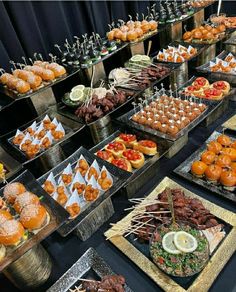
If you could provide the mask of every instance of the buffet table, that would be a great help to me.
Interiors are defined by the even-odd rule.
[[[110,268],[101,265],[105,276],[113,272],[126,278],[125,292],[177,291],[216,291],[235,291],[236,287],[234,275],[236,267],[235,244],[232,239],[236,231],[235,218],[235,181],[230,189],[221,179],[221,174],[230,173],[235,179],[236,159],[235,125],[224,130],[222,124],[235,115],[236,108],[235,77],[236,55],[223,51],[223,43],[234,31],[221,25],[208,23],[201,26],[205,10],[200,7],[184,19],[156,30],[157,21],[149,20],[156,26],[141,38],[130,42],[117,42],[117,48],[93,63],[86,63],[85,54],[81,69],[76,62],[76,53],[72,58],[68,50],[72,48],[66,39],[68,54],[60,51],[67,61],[58,59],[61,65],[36,59],[34,66],[27,66],[22,70],[15,70],[17,75],[31,67],[41,66],[48,73],[48,66],[62,73],[53,81],[45,82],[35,90],[17,91],[2,82],[1,88],[3,96],[0,111],[0,164],[2,168],[0,211],[12,212],[3,224],[9,220],[22,222],[21,214],[28,205],[45,208],[45,217],[39,226],[27,227],[27,221],[22,237],[14,245],[2,243],[5,252],[0,262],[0,279],[2,292],[11,292],[23,290],[57,292],[66,291],[79,281],[103,281],[102,273],[94,272],[91,279],[87,268],[62,289],[63,277],[71,273],[67,270],[79,259],[97,252]],[[185,256],[192,255],[200,245],[198,240],[195,249],[188,251],[181,250],[171,241],[177,253],[167,251],[162,241],[162,249],[167,252],[172,262],[173,254],[180,254],[184,259],[176,274],[162,270],[150,255],[150,246],[159,226],[175,222],[175,216],[186,224],[188,235],[193,232],[206,239],[207,260],[201,268],[193,273],[185,274],[182,269],[186,268]],[[211,162],[199,161],[206,167],[200,176],[189,169],[181,177],[181,165],[203,144],[215,130],[221,132],[228,131],[232,139],[228,144],[218,143],[220,149],[213,152],[214,157]],[[221,165],[219,177],[214,180],[208,180],[205,170],[216,164],[221,153],[227,151],[229,162]],[[179,187],[174,182],[180,185],[191,196],[182,197],[186,214],[180,217],[173,192]],[[9,200],[3,187],[5,183],[11,187],[12,181],[23,184],[23,191],[16,194],[14,200]],[[37,195],[17,209],[16,197],[27,191]],[[136,211],[127,229],[119,229],[119,223],[129,217],[127,210]],[[203,232],[211,230],[214,238],[225,233],[210,252],[212,241]],[[15,114],[17,106],[24,108],[25,114],[6,123],[9,115]],[[115,40],[104,40],[93,34],[95,42],[109,44],[110,48],[116,44]],[[174,180],[161,191],[157,188],[163,180]],[[30,272],[30,254],[39,258]],[[166,190],[169,202],[159,199]],[[133,210],[131,206],[144,201],[144,208],[136,205]],[[212,279],[204,278],[204,273],[210,276],[212,268]],[[190,27],[190,31],[182,32],[186,25]],[[111,157],[99,156],[107,151]],[[211,262],[220,264],[215,270]],[[136,250],[130,257],[125,248],[130,252]],[[197,204],[191,209],[191,201]],[[137,166],[140,156],[143,161]],[[168,41],[164,29],[168,30]],[[152,196],[159,194],[158,200]],[[107,186],[101,186],[106,180]],[[40,252],[44,255],[40,261]],[[219,259],[225,252],[225,258]],[[146,247],[137,248],[139,244]]]
[[[78,258],[90,247],[94,247],[113,269],[116,273],[124,275],[127,280],[128,285],[136,292],[149,292],[162,290],[153,282],[109,242],[105,240],[104,233],[109,227],[109,223],[116,222],[126,215],[124,209],[130,206],[125,196],[114,196],[113,201],[115,208],[115,213],[108,222],[103,225],[94,235],[85,242],[80,241],[76,236],[72,234],[65,238],[56,233],[44,240],[43,245],[51,256],[54,262],[52,275],[46,285],[36,291],[44,291],[50,287],[67,269],[71,267]],[[173,170],[181,163],[205,141],[212,132],[235,112],[236,106],[234,102],[231,102],[229,108],[223,117],[219,118],[214,124],[206,128],[200,126],[191,131],[187,145],[174,157],[170,160],[165,158],[161,161],[161,173],[157,173],[137,194],[137,197],[142,197],[147,194],[167,175],[201,196],[235,213],[235,207],[229,201],[220,199],[212,194],[207,194],[206,190],[200,188],[196,185],[191,184],[173,174]],[[236,287],[234,276],[234,272],[236,268],[236,258],[234,254],[212,286],[210,291],[234,291]],[[1,275],[0,279],[2,288],[4,292],[10,292],[19,291],[5,278]]]

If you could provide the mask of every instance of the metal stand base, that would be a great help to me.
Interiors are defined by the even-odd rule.
[[[130,47],[131,55],[133,56],[139,54],[143,55],[145,54],[144,43],[145,42],[139,42],[135,44],[131,44]]]
[[[170,28],[170,33],[171,41],[180,40],[182,39],[182,22],[178,22],[180,23],[172,24]]]
[[[51,274],[52,264],[51,260],[48,254],[44,248],[39,244],[31,249],[22,256],[17,260],[11,264],[5,269],[4,268],[3,273],[16,287],[22,291],[31,291],[37,288],[46,282]]]
[[[100,119],[89,126],[92,137],[94,144],[96,144],[100,142],[107,137],[112,134],[113,130],[111,123],[111,120],[110,115],[109,115]]]
[[[92,86],[99,82],[100,80],[106,78],[106,75],[104,67],[103,62],[100,62],[96,64],[89,68],[84,70],[87,78],[89,81],[90,83],[92,79],[92,73],[94,69],[94,77]]]
[[[236,45],[231,45],[227,44],[226,43],[225,48],[228,52],[235,53],[236,53]]]
[[[170,83],[172,88],[175,88],[176,83],[178,88],[188,81],[188,62],[185,62],[176,70],[171,73],[170,78]]]
[[[174,143],[171,147],[167,154],[165,155],[167,158],[171,158],[179,152],[188,142],[188,133],[185,134],[185,135],[181,137],[177,140]]]
[[[198,27],[201,26],[202,22],[203,23],[205,15],[205,9],[203,9],[193,15],[193,17],[194,27]]]
[[[197,66],[200,66],[207,63],[211,60],[215,58],[216,56],[216,44],[213,44],[211,45],[200,54],[199,55],[197,58]]]
[[[49,107],[54,105],[56,104],[56,100],[53,92],[51,88],[48,88],[43,91],[36,94],[31,97],[31,100],[33,104],[35,109],[38,114],[39,115],[43,114]]]
[[[108,198],[105,200],[97,207],[91,212],[89,214],[78,226],[74,231],[77,236],[83,241],[85,241],[90,237],[114,214],[114,208],[112,202],[110,198]]]

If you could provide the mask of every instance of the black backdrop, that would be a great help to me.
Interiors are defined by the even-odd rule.
[[[135,15],[136,12],[141,13],[146,13],[146,7],[155,2],[153,1],[4,1],[0,1],[0,67],[8,69],[9,59],[19,62],[22,56],[32,56],[34,52],[40,52],[44,57],[50,52],[55,52],[54,43],[62,44],[65,39],[72,40],[74,35],[80,35],[86,32],[90,33],[94,30],[103,36],[108,28],[107,24],[113,21],[121,18],[127,20],[128,14]],[[224,10],[229,10],[229,1],[223,1]],[[210,8],[213,12],[213,7]]]

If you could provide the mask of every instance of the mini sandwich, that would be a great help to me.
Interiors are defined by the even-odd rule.
[[[113,154],[109,151],[105,150],[99,150],[96,154],[98,157],[109,162],[111,162],[114,158]]]
[[[228,82],[224,81],[216,81],[218,82],[214,82],[211,86],[213,88],[219,90],[221,90],[224,96],[228,94],[230,91],[230,84]]]
[[[145,159],[143,153],[142,153],[139,151],[131,149],[129,149],[123,152],[123,157],[125,158],[131,163],[132,167],[136,168],[136,169],[140,168],[144,165]]]
[[[38,204],[28,204],[30,205],[26,205],[22,210],[20,214],[20,221],[22,225],[26,228],[31,231],[40,229],[46,225],[47,225],[50,220],[50,219],[49,215],[47,211],[42,205]]]
[[[123,133],[119,135],[120,136],[115,139],[117,142],[121,142],[122,143],[128,148],[132,148],[134,144],[135,143],[137,142],[136,135],[130,134],[125,134]]]
[[[118,167],[126,171],[131,172],[132,172],[132,166],[131,164],[127,159],[123,158],[115,158],[117,159],[113,159],[111,163],[117,167]]]
[[[133,149],[141,152],[146,155],[153,156],[156,154],[157,154],[157,144],[154,142],[150,140],[141,140],[134,144],[134,145]]]
[[[126,150],[126,146],[123,143],[115,141],[116,142],[112,142],[105,146],[105,150],[110,151],[113,155],[113,156],[117,158],[117,157],[121,157],[123,152],[124,151]]]
[[[206,78],[202,77],[197,77],[199,78],[196,78],[192,84],[194,87],[194,85],[198,85],[205,89],[206,88],[210,87],[209,86],[209,82]]]
[[[9,246],[15,246],[19,244],[25,239],[25,232],[24,228],[21,223],[15,220],[16,219],[10,219],[12,220],[7,220],[3,223],[0,226],[0,245]],[[2,256],[2,253],[3,249],[1,248],[0,247],[0,252]]]

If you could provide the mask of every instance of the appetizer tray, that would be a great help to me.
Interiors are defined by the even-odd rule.
[[[48,89],[53,86],[73,75],[79,72],[79,70],[77,69],[75,69],[70,66],[64,66],[67,71],[63,76],[59,77],[54,80],[49,82],[43,81],[42,85],[34,91],[32,90],[24,94],[17,93],[16,91],[8,89],[7,87],[0,84],[0,92],[6,95],[14,100],[19,100],[25,98],[29,98],[36,94],[40,93],[47,89]]]
[[[26,190],[32,192],[40,198],[40,202],[46,209],[48,213],[48,217],[46,225],[36,231],[30,231],[25,229],[28,237],[25,239],[18,245],[14,247],[6,247],[6,255],[0,262],[0,271],[1,271],[29,250],[34,246],[39,243],[48,236],[61,226],[69,216],[67,212],[45,192],[30,172],[26,170],[12,181],[10,182],[19,182],[25,186]],[[19,216],[13,208],[13,207],[8,204],[7,205],[9,208],[10,212],[15,220],[19,220]],[[0,191],[0,198],[3,198],[3,194],[4,186]]]
[[[106,238],[112,243],[134,263],[145,273],[159,286],[165,291],[177,291],[181,292],[186,291],[208,291],[214,281],[235,251],[236,249],[235,239],[236,231],[236,215],[233,213],[206,200],[191,192],[166,176],[155,189],[145,198],[143,202],[147,201],[147,206],[150,201],[154,201],[157,195],[164,191],[167,187],[173,189],[180,189],[184,191],[185,196],[194,199],[198,199],[203,205],[215,218],[219,224],[223,224],[224,236],[218,241],[219,245],[214,250],[202,271],[192,276],[184,277],[171,276],[159,269],[153,262],[149,253],[149,242],[144,243],[137,240],[133,234],[129,235],[129,232],[125,235],[116,231],[122,226],[130,226],[133,216],[137,214],[135,209],[120,221],[117,223],[105,233]]]
[[[133,85],[136,83],[134,82],[130,84],[129,83],[122,85],[116,85],[116,88],[118,88],[134,90],[140,94],[141,93],[147,89],[153,87],[159,83],[167,77],[170,76],[173,71],[177,69],[180,64],[176,63],[164,64],[151,62],[153,63],[146,67],[154,70],[161,66],[162,67],[168,70],[168,72],[160,77],[158,78],[155,76],[150,75],[147,79],[149,82],[150,79],[150,83],[146,87],[142,87],[137,84],[138,85]],[[139,74],[143,74],[141,70],[138,74],[137,72],[137,78]],[[147,77],[143,77],[143,80],[145,80],[146,78]],[[147,68],[143,68],[144,71]],[[154,79],[154,81],[151,80],[152,79]]]
[[[142,109],[139,105],[134,109],[131,110],[127,113],[116,119],[119,121],[132,127],[137,129],[151,134],[171,141],[175,141],[189,132],[201,122],[214,111],[217,105],[215,104],[208,104],[204,101],[206,100],[201,100],[200,102],[206,105],[207,106],[205,110],[194,120],[181,130],[174,136],[167,134],[139,124],[131,120],[132,116],[136,113],[137,113]],[[148,104],[151,102],[154,96],[152,98],[148,99]],[[181,95],[179,98],[184,99]]]
[[[105,276],[114,274],[114,273],[108,264],[104,260],[97,252],[94,248],[89,248],[78,260],[72,267],[68,269],[62,277],[52,286],[46,292],[66,292],[71,291],[70,289],[74,290],[76,286],[79,286],[81,282],[79,278],[88,279],[99,280]],[[132,292],[132,290],[125,284],[124,288],[126,292]]]
[[[113,182],[112,186],[106,191],[100,190],[98,197],[94,200],[90,202],[86,201],[82,196],[78,196],[78,204],[80,205],[81,209],[80,213],[73,219],[69,218],[65,223],[58,231],[61,236],[66,236],[79,226],[88,215],[104,202],[104,200],[108,198],[116,192],[123,186],[130,175],[128,172],[121,170],[92,154],[89,151],[82,147],[79,148],[79,149],[64,161],[38,179],[39,184],[43,186],[44,182],[48,179],[49,175],[52,173],[55,180],[57,181],[60,176],[66,168],[70,164],[74,174],[74,169],[78,161],[85,158],[90,167],[95,159],[100,169],[100,171],[104,165],[112,178]],[[69,190],[70,184],[67,189],[69,194]],[[89,229],[88,225],[86,229]]]
[[[230,90],[228,94],[224,95],[219,99],[210,99],[198,97],[194,95],[194,94],[192,95],[196,97],[195,98],[202,100],[204,100],[206,104],[217,103],[221,102],[222,100],[227,98],[233,94],[234,93],[234,89],[232,88],[230,88]],[[182,94],[180,95],[185,96],[185,94],[183,92],[184,89],[189,86],[193,84],[192,83],[199,77],[194,76],[193,75],[191,79],[190,79],[184,84],[179,88],[178,89],[179,94]],[[209,81],[210,85],[214,82],[212,82]]]
[[[236,83],[235,78],[236,72],[234,73],[231,72],[229,73],[224,72],[220,71],[216,72],[212,72],[210,69],[210,62],[216,62],[217,58],[223,60],[224,60],[227,55],[231,53],[230,52],[226,51],[222,51],[218,56],[209,62],[200,66],[195,69],[199,72],[201,72],[207,74],[209,74],[212,79],[218,78],[216,79],[219,80],[224,80],[230,83],[232,85],[230,86],[235,86]],[[231,52],[232,55],[236,58],[236,54],[235,54]]]
[[[18,130],[23,132],[35,122],[38,127],[45,117],[48,116],[52,122],[55,117],[62,126],[66,134],[59,140],[53,140],[51,146],[45,150],[40,150],[34,157],[30,158],[26,156],[25,152],[21,151],[18,145],[15,145],[12,141],[16,134],[17,130],[12,131],[1,137],[0,136],[0,140],[2,143],[2,147],[13,156],[13,157],[24,165],[40,157],[45,155],[50,156],[54,152],[54,148],[59,146],[62,142],[68,139],[73,135],[82,129],[84,126],[76,122],[61,115],[54,110],[50,109],[42,115],[18,128]]]
[[[4,168],[6,172],[5,175],[5,179],[8,180],[15,174],[22,169],[22,165],[8,154],[1,146],[0,149],[0,163],[3,164]],[[4,182],[3,181],[0,177],[0,184]]]
[[[101,59],[98,60],[94,62],[90,65],[85,68],[82,69],[88,69],[96,65],[97,64],[106,60],[110,57],[114,55],[118,52],[120,51],[128,45],[128,43],[123,43],[117,42],[117,49],[113,51],[112,51],[108,54],[104,56],[101,56]]]
[[[194,44],[196,43],[191,44],[181,41],[174,41],[169,44],[168,47],[163,48],[154,54],[152,54],[153,56],[153,61],[156,63],[176,64],[182,64],[184,63],[192,60],[202,53],[208,46],[207,46],[203,44]],[[168,49],[169,46],[175,47],[182,46],[186,48],[190,47],[190,46],[197,50],[196,54],[195,54],[191,57],[188,59],[186,59],[182,62],[170,62],[163,60],[159,60],[156,55],[164,49]]]
[[[217,138],[221,133],[214,131],[212,134],[200,148],[189,157],[181,164],[174,170],[175,173],[183,177],[189,181],[193,182],[201,186],[210,191],[216,195],[224,198],[236,203],[236,191],[229,191],[223,188],[223,186],[212,183],[203,178],[198,178],[191,174],[191,166],[194,161],[199,160],[200,160],[201,155],[206,149],[207,151],[207,144],[211,141],[216,140]],[[236,139],[232,139],[233,141]]]
[[[137,141],[142,140],[151,140],[157,144],[157,152],[154,156],[149,156],[144,154],[145,161],[143,166],[137,169],[133,168],[130,176],[127,180],[124,187],[129,195],[134,194],[140,187],[146,183],[157,170],[158,164],[160,159],[165,155],[166,155],[173,144],[172,142],[168,142],[163,139],[147,133],[137,130],[126,125],[120,124],[122,125],[117,126],[115,132],[100,143],[89,150],[96,155],[97,150],[102,150],[108,144],[113,141],[122,133],[131,134],[136,135]],[[133,149],[129,147],[128,149]]]
[[[133,92],[133,95],[128,97],[125,102],[120,105],[109,112],[105,115],[100,118],[89,123],[86,123],[82,118],[78,117],[75,113],[76,109],[75,108],[71,108],[67,106],[62,103],[58,104],[58,113],[62,115],[80,123],[81,124],[89,126],[93,126],[99,124],[103,125],[103,122],[110,118],[110,115],[115,115],[127,105],[133,101],[135,97],[139,95],[139,92]],[[127,89],[122,89],[122,91],[127,91]],[[77,109],[79,107],[78,105]],[[131,92],[133,91],[132,89]]]

